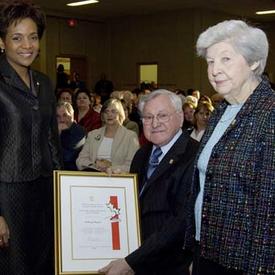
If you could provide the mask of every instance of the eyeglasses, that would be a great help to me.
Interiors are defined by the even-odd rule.
[[[105,109],[104,112],[106,114],[110,114],[114,115],[118,113],[118,111],[114,109]]]
[[[174,113],[160,113],[156,115],[148,114],[149,115],[144,115],[142,118],[142,122],[147,125],[152,123],[155,118],[156,118],[158,122],[163,123],[168,122],[173,114]]]

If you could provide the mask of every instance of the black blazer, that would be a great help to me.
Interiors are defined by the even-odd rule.
[[[186,223],[185,214],[189,198],[191,185],[194,159],[198,148],[198,143],[189,137],[189,135],[186,129],[164,157],[148,181],[140,198],[141,220],[141,226],[143,245],[125,258],[128,263],[138,274],[184,274],[183,272],[191,262],[191,253],[183,249]],[[138,150],[132,162],[130,172],[138,174],[139,189],[141,189],[146,179],[147,167],[152,148],[152,144],[147,144]]]
[[[56,109],[54,92],[48,77],[38,72],[32,71],[34,89],[29,89],[6,60],[5,55],[0,56],[0,161],[0,181],[7,182],[18,182],[34,180],[41,176],[52,176],[52,170],[57,169],[61,167],[61,160],[59,152],[59,141],[56,118]]]

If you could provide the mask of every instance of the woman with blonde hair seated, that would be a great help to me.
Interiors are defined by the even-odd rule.
[[[122,104],[118,99],[108,99],[103,105],[101,111],[101,118],[104,126],[89,133],[87,139],[81,152],[80,153],[76,163],[79,170],[98,170],[103,172],[112,171],[117,173],[122,172],[128,172],[130,168],[130,165],[135,153],[139,147],[138,137],[135,132],[129,130],[122,126],[125,116]]]

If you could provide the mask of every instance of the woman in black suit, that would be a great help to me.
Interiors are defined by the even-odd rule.
[[[42,36],[45,25],[44,15],[38,7],[24,0],[1,2],[0,11],[0,47],[2,53],[0,57],[0,187],[0,273],[10,275],[29,274],[53,274],[52,262],[53,240],[52,186],[52,170],[60,168],[58,133],[55,112],[55,99],[53,89],[48,77],[38,72],[31,70],[30,66],[36,58],[39,52],[39,41]]]

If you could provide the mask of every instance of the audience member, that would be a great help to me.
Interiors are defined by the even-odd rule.
[[[113,261],[108,265],[100,270],[107,275],[112,274],[160,275],[165,274],[183,274],[189,275],[189,268],[192,258],[192,253],[188,250],[183,248],[184,246],[186,219],[186,213],[188,206],[188,198],[191,186],[194,160],[198,147],[198,143],[194,140],[190,138],[186,130],[181,129],[183,121],[182,103],[180,98],[175,94],[166,90],[157,90],[142,98],[139,107],[142,114],[145,136],[150,142],[137,151],[131,165],[130,172],[137,173],[139,186],[139,198],[141,213],[141,219],[142,245],[136,250],[123,259]]]
[[[124,172],[129,172],[130,165],[133,157],[139,146],[138,139],[136,133],[125,128],[122,125],[125,118],[123,107],[120,101],[116,99],[108,99],[103,105],[101,112],[101,118],[104,125],[102,128],[92,131],[88,135],[86,142],[76,162],[78,169],[83,170],[96,169],[105,172],[109,169],[109,171]]]
[[[74,111],[72,105],[68,102],[62,101],[58,103],[56,112],[57,116],[58,128],[61,142],[63,157],[63,163],[64,169],[69,170],[78,170],[75,162],[85,142],[86,133],[85,129],[74,121]]]
[[[139,138],[139,127],[137,123],[129,119],[129,113],[131,113],[131,105],[128,105],[126,101],[122,100],[121,99],[121,103],[122,103],[125,115],[125,119],[123,123],[123,126],[128,129],[133,131],[136,132],[136,133]]]
[[[140,88],[143,94],[146,94],[151,93],[151,92],[153,89],[150,83],[144,82],[144,80],[141,84],[140,82]]]
[[[197,105],[195,105],[191,102],[185,102],[182,107],[183,108],[184,118],[183,129],[187,129],[190,134],[193,129],[193,127],[194,113]]]
[[[57,101],[59,102],[63,101],[61,102],[70,102],[68,103],[73,104],[73,91],[71,89],[67,88],[63,89],[62,89],[58,92],[57,97]]]
[[[142,124],[140,116],[138,109],[138,104],[141,92],[142,91],[138,88],[137,88],[132,91],[133,98],[132,96],[132,105],[131,112],[129,114],[129,119],[136,122],[139,126],[139,132],[141,133],[142,128]]]
[[[65,88],[68,88],[69,86],[69,77],[66,72],[65,74],[64,67],[64,65],[63,64],[59,64],[57,68],[56,81],[56,90],[58,93],[59,89]]]
[[[100,113],[101,111],[102,106],[101,101],[101,96],[96,94],[95,94],[94,98],[94,102],[95,102],[93,106],[93,108],[96,112]]]
[[[55,111],[56,101],[53,88],[48,77],[40,72],[32,70],[31,66],[39,54],[39,46],[45,27],[45,17],[40,8],[28,1],[1,0],[0,5],[0,49],[5,52],[0,56],[0,108],[1,112],[0,133],[0,243],[0,274],[5,275],[34,274],[49,275],[54,273],[53,258],[54,245],[53,207],[53,194],[52,189],[53,169],[60,169],[62,160],[59,151],[59,141]]]
[[[193,266],[193,274],[231,275],[236,274],[274,274],[275,268],[275,239],[274,235],[275,221],[275,190],[274,186],[275,172],[274,150],[275,100],[275,94],[267,80],[262,77],[268,54],[268,41],[263,31],[240,20],[229,20],[210,27],[200,35],[197,41],[197,49],[198,55],[204,57],[207,61],[209,81],[215,90],[225,98],[211,117],[206,131],[202,139],[200,148],[196,163],[196,172],[194,176],[194,193],[198,194],[195,205],[196,237],[198,244],[197,252]]]
[[[110,94],[110,98],[121,100],[122,98],[122,92],[120,91],[114,91]]]
[[[110,94],[112,93],[114,89],[112,81],[108,80],[106,74],[104,73],[102,73],[99,81],[96,83],[95,88],[95,93],[101,96],[101,102],[103,103],[108,99],[110,98]]]
[[[73,78],[69,85],[72,90],[79,89],[85,89],[86,87],[86,85],[84,81],[80,79],[80,74],[76,72],[73,72]]]
[[[91,106],[91,102],[90,93],[87,89],[80,89],[76,92],[75,97],[76,103],[75,112],[75,116],[74,118],[77,123],[84,127],[87,133],[93,130],[101,127],[101,121],[100,114],[93,110]]]
[[[193,122],[194,128],[190,135],[191,137],[199,142],[200,142],[201,139],[203,135],[208,124],[209,119],[211,114],[214,110],[214,108],[210,103],[206,101],[201,101],[203,102],[199,102],[198,106],[195,111],[194,113],[194,117]]]

